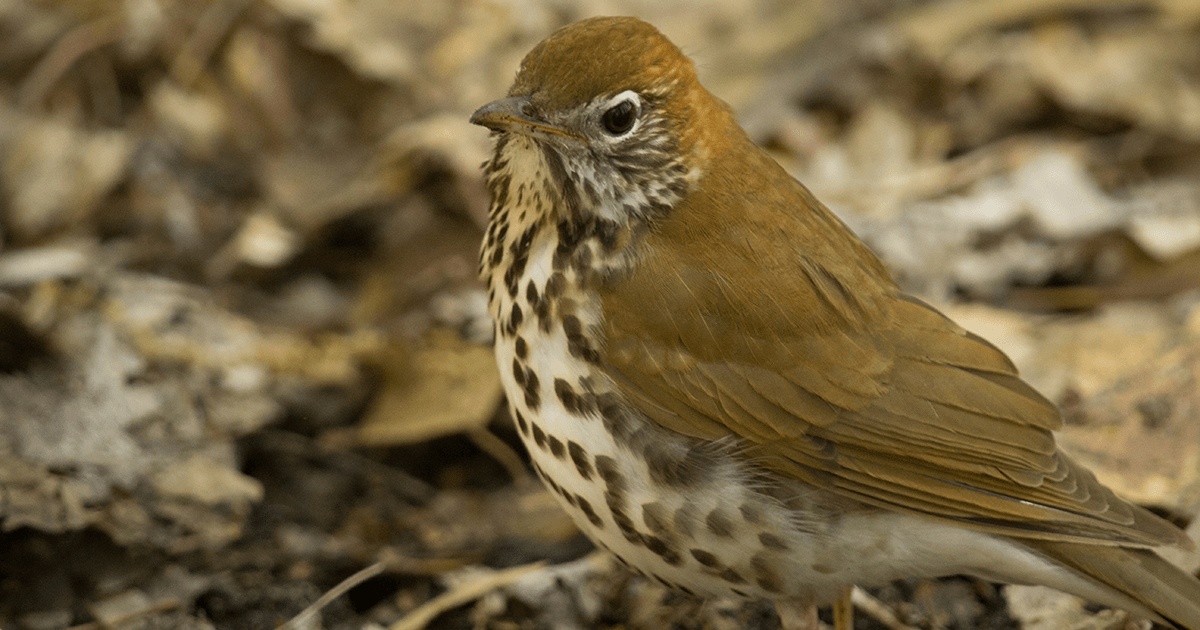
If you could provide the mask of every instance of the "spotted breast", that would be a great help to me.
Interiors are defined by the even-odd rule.
[[[488,282],[490,312],[496,324],[496,356],[514,420],[532,458],[535,470],[584,532],[631,567],[671,587],[694,594],[756,596],[783,590],[783,579],[772,557],[797,542],[775,532],[788,529],[793,517],[765,483],[732,456],[736,443],[717,444],[676,435],[655,426],[621,398],[615,385],[601,370],[599,322],[603,315],[598,291],[609,282],[618,282],[633,263],[642,234],[634,227],[607,219],[599,208],[584,216],[567,211],[582,201],[565,199],[561,184],[550,182],[565,175],[555,157],[524,136],[502,136],[486,172],[493,195],[491,221],[482,253],[482,271]]]

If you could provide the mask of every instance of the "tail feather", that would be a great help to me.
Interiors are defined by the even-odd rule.
[[[1059,563],[1114,591],[1113,601],[1103,603],[1127,609],[1130,602],[1138,604],[1143,610],[1130,612],[1154,613],[1150,616],[1156,621],[1165,621],[1185,630],[1200,630],[1200,580],[1177,567],[1150,550],[1053,541],[1026,540],[1022,543],[1043,553]]]

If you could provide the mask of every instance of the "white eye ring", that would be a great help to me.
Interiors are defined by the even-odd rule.
[[[601,122],[606,132],[615,137],[626,135],[636,127],[641,109],[640,97],[631,90],[626,90],[606,102],[602,108]]]

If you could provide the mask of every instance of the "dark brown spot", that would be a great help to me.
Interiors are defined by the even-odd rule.
[[[563,329],[567,336],[582,334],[582,325],[580,319],[574,315],[567,315],[563,317]]]
[[[579,509],[583,512],[591,524],[599,529],[603,529],[603,520],[594,510],[588,501],[581,496],[576,497]]]
[[[522,434],[528,435],[529,429],[526,421],[522,414],[514,407],[513,411],[517,425],[519,429]]]
[[[577,249],[573,257],[572,266],[576,269],[581,271],[589,269],[592,264],[592,256],[593,256],[591,248],[587,246],[582,246]]]
[[[538,225],[530,225],[510,247],[510,250],[515,258],[527,259],[531,246],[536,234]]]
[[[642,538],[647,549],[659,556],[668,564],[672,566],[679,566],[683,560],[682,556],[676,551],[665,541],[658,537],[643,535]]]
[[[540,404],[539,380],[537,376],[530,368],[525,371],[524,392],[524,396],[526,404],[529,410],[536,411]]]
[[[543,299],[538,301],[534,307],[534,312],[538,319],[540,329],[544,332],[549,332],[551,321],[551,301],[548,299]]]
[[[602,361],[599,352],[593,348],[589,340],[585,337],[581,335],[568,336],[568,351],[574,357],[593,365],[600,365]]]
[[[539,300],[539,294],[536,285],[531,279],[526,288],[526,300],[531,305],[536,305]]]
[[[773,534],[767,532],[759,533],[759,541],[765,548],[777,550],[787,550],[789,547],[783,539]]]
[[[507,146],[511,139],[510,135],[502,135],[497,137],[493,158],[484,164],[485,170],[485,174],[490,175],[503,169],[508,164],[508,160],[500,159],[504,153],[503,149]],[[489,178],[489,188],[492,182]]]
[[[631,518],[626,514],[618,496],[611,493],[606,493],[607,504],[614,521],[626,540],[636,545],[643,544],[642,537],[636,530],[635,526]]]
[[[552,300],[559,298],[564,292],[567,283],[564,274],[560,272],[556,272],[550,276],[543,291],[547,299]]]
[[[556,459],[563,460],[566,458],[566,451],[562,442],[557,438],[553,436],[548,436],[548,442],[550,451]]]
[[[661,555],[667,551],[667,545],[663,540],[657,537],[650,535],[642,535],[643,542],[648,550],[658,555]]]
[[[573,507],[577,507],[577,501],[575,496],[569,492],[564,492],[563,496],[569,505]]]
[[[688,537],[694,537],[695,527],[698,517],[698,509],[694,503],[685,503],[682,507],[677,510],[674,515],[674,525],[675,531],[678,535]]]
[[[525,382],[525,369],[517,358],[514,358],[512,364],[513,377],[518,385],[524,386]]]
[[[519,335],[516,339],[514,347],[516,357],[523,360],[527,358],[528,349],[526,340]]]
[[[692,590],[682,585],[677,584],[676,586],[678,590],[693,598],[699,598],[698,594]]]
[[[695,445],[685,450],[671,444],[651,443],[644,450],[651,479],[661,484],[676,488],[693,488],[710,478],[714,469],[715,459],[700,445]]]
[[[603,455],[597,455],[595,459],[596,470],[604,481],[608,492],[623,493],[626,489],[625,480],[618,470],[615,461],[611,457]]]
[[[567,446],[568,452],[580,475],[584,480],[590,480],[592,473],[592,468],[585,450],[577,443],[569,440]]]
[[[603,219],[598,219],[594,221],[593,232],[600,242],[606,253],[611,254],[615,251],[619,240],[619,236],[621,229],[620,225],[614,221]]]
[[[593,364],[600,364],[599,354],[592,346],[590,342],[584,334],[582,324],[579,318],[574,315],[564,315],[563,320],[563,329],[568,341],[568,350],[573,357],[579,358]]]
[[[562,492],[558,485],[554,481],[541,467],[534,463],[534,467],[537,472],[543,481],[543,482],[549,489],[557,494],[561,494]]]
[[[719,508],[711,511],[706,518],[706,525],[709,531],[718,536],[725,537],[732,537],[733,531],[732,521],[728,515]],[[535,432],[538,426],[535,424]]]
[[[568,252],[574,250],[582,240],[586,237],[590,227],[589,222],[583,221],[563,220],[558,223],[557,228],[558,238],[557,249]]]
[[[528,259],[522,258],[520,259],[514,259],[510,265],[506,270],[504,274],[504,279],[505,285],[511,298],[515,298],[517,291],[517,285],[524,271]]]
[[[747,582],[738,572],[731,568],[727,567],[717,575],[722,579],[728,582],[736,584],[743,584]]]
[[[755,574],[755,580],[758,586],[771,593],[782,593],[782,583],[777,573],[770,565],[766,557],[761,554],[758,554],[751,558],[750,565]]]
[[[749,503],[744,503],[739,508],[743,518],[747,523],[754,524],[760,524],[762,520],[762,515],[759,508]]]
[[[537,224],[525,229],[520,238],[513,242],[510,248],[513,258],[511,263],[504,275],[504,281],[510,297],[515,298],[518,291],[518,284],[525,270],[531,245],[537,230]]]
[[[597,407],[606,428],[618,442],[627,443],[633,433],[634,419],[631,413],[620,401],[617,395],[612,393],[597,394]]]
[[[507,201],[511,179],[510,175],[505,174],[489,180],[489,188],[496,207],[506,207]]]
[[[719,567],[721,563],[714,554],[702,549],[691,549],[690,552],[697,562],[706,567],[714,568]]]
[[[519,306],[514,303],[511,308],[509,328],[513,331],[520,326],[523,321],[523,313]]]
[[[536,422],[531,423],[535,443],[536,443],[539,448],[546,449],[547,443],[546,434]]]
[[[581,416],[590,416],[595,414],[596,410],[596,395],[589,393],[578,394],[578,409]]]
[[[554,391],[565,409],[568,413],[575,414],[579,414],[579,397],[568,382],[560,378],[556,378],[554,382]]]
[[[665,514],[665,510],[661,504],[656,502],[646,503],[641,506],[643,518],[643,521],[649,530],[656,535],[669,538],[671,534]]]

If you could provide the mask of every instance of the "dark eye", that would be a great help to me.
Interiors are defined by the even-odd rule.
[[[636,107],[632,101],[627,100],[621,102],[604,112],[602,119],[605,129],[613,135],[617,135],[625,133],[632,127],[636,117]]]

